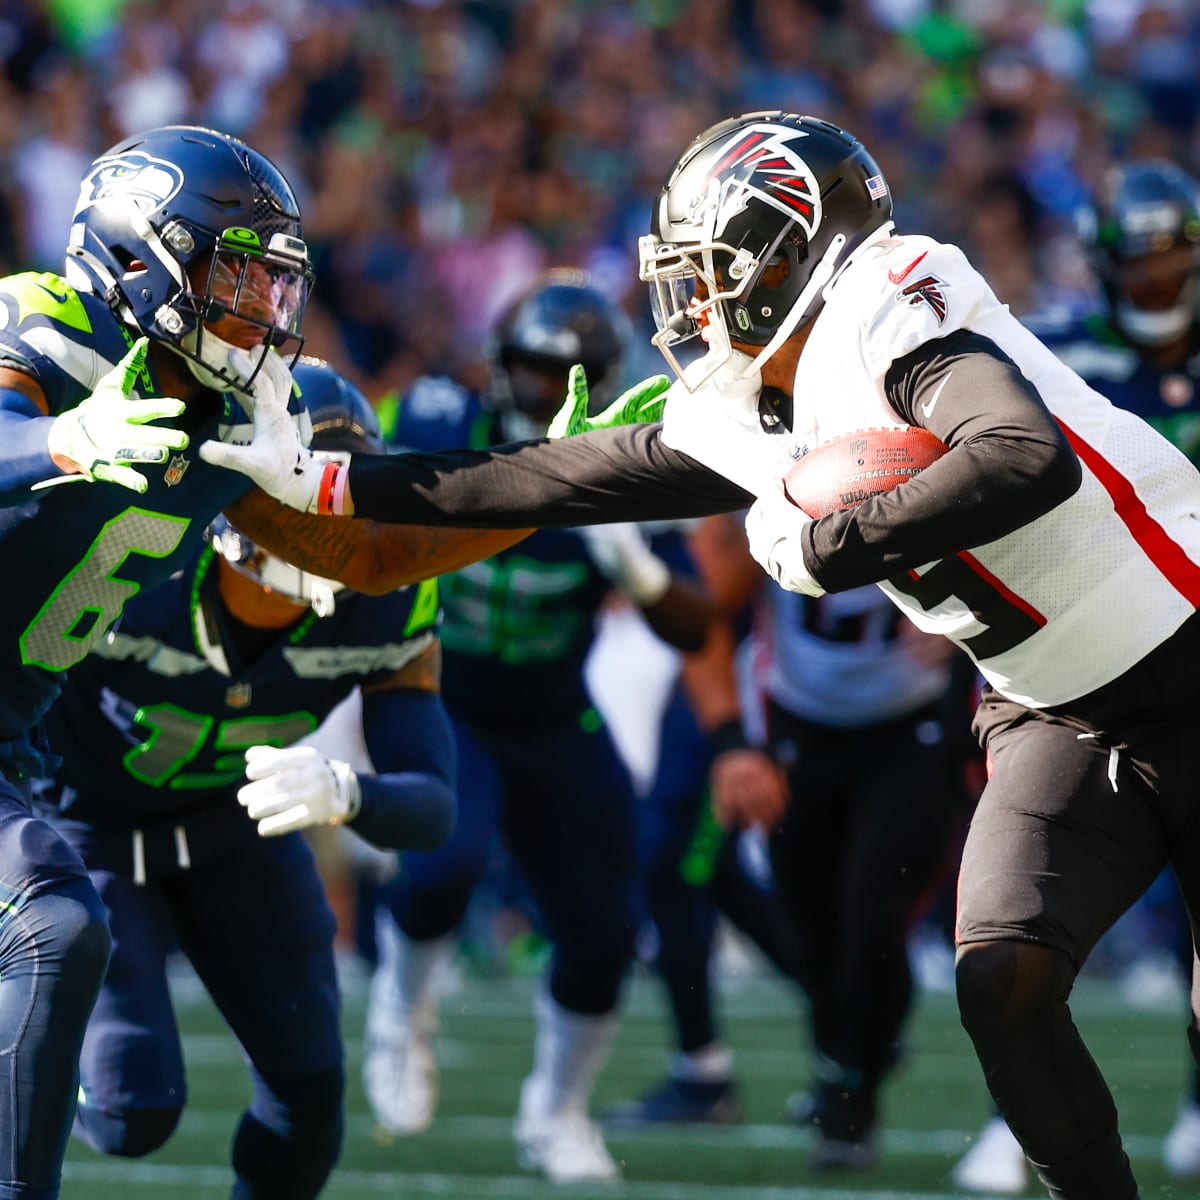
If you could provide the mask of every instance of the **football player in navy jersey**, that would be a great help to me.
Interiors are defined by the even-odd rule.
[[[273,557],[220,517],[209,541],[174,579],[129,601],[118,625],[70,673],[47,721],[49,737],[64,761],[54,782],[38,790],[37,806],[83,860],[106,909],[115,948],[83,1042],[75,1133],[96,1150],[121,1156],[142,1156],[162,1146],[179,1122],[187,1097],[181,1046],[165,975],[168,955],[177,946],[187,955],[249,1058],[255,1093],[232,1142],[236,1197],[316,1197],[337,1159],[342,1134],[343,1060],[333,948],[334,920],[301,828],[343,823],[381,848],[432,848],[446,838],[453,823],[453,738],[438,695],[438,600],[435,580],[377,597],[358,595]],[[314,424],[313,445],[325,453],[383,452],[382,437],[367,399],[326,365],[302,359],[293,370]],[[356,687],[361,688],[364,741],[376,774],[363,774],[298,742]]]
[[[204,462],[197,449],[250,440],[253,414],[291,427],[301,445],[310,438],[310,422],[290,374],[311,275],[294,193],[273,163],[237,139],[196,127],[169,127],[128,138],[96,159],[84,179],[68,240],[66,275],[23,273],[0,279],[0,546],[20,586],[6,586],[0,608],[7,635],[0,645],[0,1199],[54,1200],[75,1100],[78,1055],[88,1012],[104,974],[110,943],[104,909],[77,854],[29,809],[29,780],[55,769],[39,728],[64,675],[98,645],[129,599],[179,570],[197,549],[207,525],[222,509],[252,541],[318,574],[379,594],[511,544],[513,536],[492,537],[326,521],[286,508],[239,475]],[[267,392],[277,402],[256,410]]]
[[[590,1092],[615,1035],[619,989],[632,954],[636,922],[634,794],[628,774],[586,688],[584,669],[600,607],[615,584],[635,602],[657,633],[690,648],[702,642],[711,609],[686,576],[681,546],[664,537],[651,546],[632,525],[586,531],[541,531],[510,550],[444,577],[443,695],[453,723],[460,761],[459,819],[452,838],[437,851],[409,855],[387,898],[396,923],[385,927],[371,999],[363,1080],[379,1124],[395,1133],[415,1133],[432,1122],[436,1098],[433,973],[448,952],[475,885],[483,878],[495,837],[502,834],[533,890],[552,948],[548,979],[536,1002],[537,1038],[533,1068],[522,1090],[515,1133],[523,1163],[559,1182],[614,1178],[619,1172],[588,1112]],[[500,319],[491,356],[495,376],[482,399],[445,379],[419,381],[402,403],[391,439],[403,448],[439,447],[474,440],[482,447],[515,435],[542,434],[559,404],[572,363],[584,363],[601,393],[615,382],[628,336],[626,317],[578,272],[554,271],[542,279]]]
[[[1070,367],[1114,404],[1142,417],[1200,466],[1200,183],[1173,163],[1148,159],[1114,166],[1101,180],[1091,203],[1080,212],[1079,234],[1103,293],[1103,308],[1079,320],[1061,320],[1050,314],[1029,319],[1034,332]],[[1027,1173],[1024,1154],[999,1116],[987,1124],[970,1152],[957,1164],[952,1176],[957,1185],[973,1191],[1016,1193],[1023,1189]],[[1172,1176],[1200,1179],[1200,1069],[1192,1068],[1187,1096],[1164,1146],[1164,1161]],[[1192,947],[1188,938],[1176,947],[1186,976],[1192,973]],[[1179,895],[1169,877],[1154,885],[1161,896]],[[1187,930],[1187,916],[1180,905],[1176,916],[1179,929]]]
[[[746,524],[753,556],[779,585],[814,597],[876,582],[920,629],[949,637],[969,653],[987,681],[974,723],[991,769],[967,836],[959,878],[956,975],[959,1009],[993,1097],[1054,1200],[1134,1200],[1138,1189],[1122,1144],[1114,1099],[1072,1020],[1068,1000],[1075,977],[1097,940],[1170,863],[1192,912],[1200,911],[1200,834],[1191,747],[1198,718],[1192,667],[1200,646],[1200,477],[1186,456],[1139,417],[1110,404],[1015,319],[957,247],[894,229],[890,186],[867,149],[847,132],[814,116],[765,111],[729,118],[698,135],[671,168],[640,246],[640,276],[651,284],[659,345],[678,377],[666,392],[648,385],[591,418],[576,374],[578,402],[551,430],[579,435],[475,451],[352,460],[346,468],[311,462],[283,421],[262,415],[250,447],[221,446],[217,456],[284,502],[313,511],[326,493],[335,512],[380,520],[522,528],[694,516],[750,506]],[[785,495],[782,480],[808,450],[846,432],[905,425],[925,427],[950,448],[918,476],[855,507],[814,519]],[[1200,1059],[1200,998],[1194,988],[1189,1044]],[[659,409],[664,420],[614,429]]]

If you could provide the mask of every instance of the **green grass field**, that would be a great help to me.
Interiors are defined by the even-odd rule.
[[[611,1134],[609,1146],[624,1165],[625,1183],[616,1186],[555,1188],[517,1169],[509,1133],[519,1085],[529,1065],[531,1040],[530,981],[466,981],[442,999],[442,1098],[438,1121],[425,1136],[390,1143],[377,1138],[358,1080],[364,1000],[361,987],[348,989],[345,1026],[350,1074],[348,1133],[342,1163],[323,1195],[329,1199],[450,1197],[460,1200],[513,1200],[565,1194],[581,1200],[839,1200],[844,1197],[917,1200],[959,1196],[947,1181],[948,1171],[988,1113],[980,1075],[948,995],[924,995],[911,1034],[909,1060],[886,1095],[884,1159],[874,1172],[847,1176],[816,1175],[806,1168],[808,1135],[783,1121],[783,1102],[805,1079],[805,1040],[795,1005],[782,986],[758,978],[722,987],[722,1002],[746,1105],[746,1123],[737,1127]],[[229,1196],[228,1144],[248,1093],[248,1079],[238,1048],[207,1001],[194,997],[179,1003],[189,1069],[190,1103],[178,1132],[163,1152],[139,1161],[102,1158],[73,1143],[66,1164],[63,1200],[139,1200],[152,1197],[223,1200]],[[1200,1196],[1200,1185],[1170,1183],[1159,1163],[1160,1140],[1173,1118],[1186,1061],[1183,1015],[1175,1010],[1129,1011],[1106,984],[1084,981],[1076,991],[1077,1020],[1117,1093],[1124,1132],[1146,1199]],[[634,1094],[663,1073],[665,1024],[655,982],[640,975],[633,984],[616,1054],[598,1089],[597,1106]],[[1026,1194],[1045,1195],[1035,1183]]]

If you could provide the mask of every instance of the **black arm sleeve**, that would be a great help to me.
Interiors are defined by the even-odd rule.
[[[987,543],[1026,525],[1070,497],[1079,488],[1083,473],[1075,455],[1041,397],[1012,360],[990,339],[965,330],[940,338],[895,361],[883,381],[887,401],[904,422],[931,430],[952,450],[899,488],[805,526],[805,559],[815,579],[829,591],[845,590]]]
[[[349,478],[356,516],[394,523],[498,529],[569,526],[696,517],[743,509],[754,497],[693,459],[662,444],[659,424],[600,430],[565,439],[512,443],[480,451],[468,450],[352,457]]]

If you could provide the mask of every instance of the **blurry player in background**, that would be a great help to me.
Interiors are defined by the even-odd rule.
[[[1081,213],[1079,231],[1104,297],[1104,308],[1082,320],[1065,323],[1032,319],[1030,323],[1044,343],[1099,392],[1153,425],[1200,467],[1200,183],[1174,164],[1147,159],[1113,167],[1101,181],[1091,205]],[[1028,1173],[1026,1158],[1001,1117],[994,1117],[953,1172],[954,1182],[967,1190],[1015,1194],[1023,1189]],[[1200,1178],[1200,1070],[1193,1065],[1177,1121],[1165,1140],[1163,1155],[1167,1170],[1177,1178]],[[1174,918],[1170,949],[1178,955],[1185,979],[1193,978],[1193,949],[1188,918],[1170,872],[1153,885]]]
[[[804,1003],[796,931],[764,864],[752,866],[742,824],[728,822],[713,796],[734,789],[753,798],[758,833],[776,823],[787,801],[787,780],[773,758],[750,742],[743,727],[739,682],[728,669],[745,616],[740,594],[712,552],[696,554],[702,577],[719,608],[742,610],[713,624],[703,649],[682,657],[678,678],[662,713],[655,773],[639,804],[640,864],[648,914],[655,932],[653,964],[667,995],[674,1039],[667,1077],[637,1098],[618,1103],[604,1112],[604,1122],[612,1127],[737,1122],[743,1109],[735,1078],[733,1051],[722,1038],[715,1002],[716,937],[720,913],[750,941],[795,989],[793,996]],[[717,532],[714,518],[689,539],[689,547],[702,550]],[[732,523],[731,535],[744,545],[740,522]],[[608,706],[615,709],[622,699],[615,687]]]
[[[522,1161],[558,1182],[615,1178],[619,1171],[587,1113],[590,1093],[615,1037],[619,991],[631,958],[636,921],[634,798],[630,778],[585,686],[584,669],[600,607],[615,585],[636,604],[657,634],[687,648],[699,647],[712,612],[709,602],[631,525],[584,531],[542,531],[515,548],[443,579],[444,696],[459,751],[458,823],[450,840],[436,852],[408,855],[388,898],[394,922],[385,919],[367,1026],[365,1089],[380,1125],[398,1135],[421,1131],[433,1120],[436,1101],[434,972],[450,953],[472,891],[484,875],[494,838],[502,835],[532,888],[553,952],[546,985],[536,998],[537,1036],[533,1069],[522,1089],[515,1133]],[[390,440],[407,449],[469,444],[483,447],[516,436],[542,435],[561,401],[571,364],[583,363],[601,401],[616,382],[628,336],[624,315],[575,272],[552,272],[503,316],[495,333],[490,391],[480,399],[447,379],[423,379],[403,401]]]
[[[217,469],[200,450],[250,440],[253,412],[305,446],[312,427],[290,376],[312,273],[295,195],[275,164],[239,140],[211,130],[179,126],[128,137],[95,160],[82,181],[67,245],[66,275],[20,273],[0,280],[0,540],[8,570],[21,581],[0,595],[0,993],[0,1196],[54,1200],[75,1104],[80,1044],[111,946],[103,908],[82,862],[56,832],[29,812],[29,783],[57,766],[39,727],[64,677],[103,637],[129,599],[181,569],[198,549],[209,521],[222,511],[254,542],[315,573],[379,594],[463,563],[515,539],[337,522],[287,508],[235,472]]]
[[[98,1152],[142,1156],[167,1142],[188,1099],[182,1051],[167,983],[167,958],[177,946],[187,956],[249,1058],[256,1092],[233,1138],[234,1197],[303,1200],[318,1195],[340,1152],[344,1085],[338,990],[333,957],[334,922],[302,828],[342,823],[380,847],[429,849],[445,839],[453,823],[453,741],[438,694],[438,601],[435,581],[370,598],[304,572],[256,546],[221,517],[208,544],[179,577],[130,601],[118,627],[72,670],[50,719],[49,734],[65,761],[55,781],[38,794],[39,809],[83,859],[105,906],[115,948],[83,1043],[75,1133]],[[366,399],[328,366],[302,360],[294,369],[312,417],[314,446],[326,453],[382,453],[378,424]],[[368,776],[297,743],[357,686],[362,690],[364,739],[377,773]]]
[[[947,857],[959,790],[952,785],[946,721],[968,725],[967,695],[949,712],[952,646],[918,631],[876,588],[862,588],[819,598],[790,593],[766,581],[750,557],[742,531],[725,518],[712,518],[696,550],[710,576],[720,574],[745,604],[756,598],[763,651],[758,683],[764,695],[767,749],[786,774],[789,803],[779,812],[763,811],[758,795],[714,765],[714,797],[719,814],[732,825],[762,822],[768,827],[774,881],[797,934],[798,973],[807,992],[813,1077],[812,1089],[791,1101],[793,1119],[815,1126],[814,1170],[870,1167],[877,1161],[880,1088],[901,1055],[901,1039],[912,1007],[913,987],[906,946],[911,913]]]

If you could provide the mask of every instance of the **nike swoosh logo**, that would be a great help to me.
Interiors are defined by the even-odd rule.
[[[902,270],[898,272],[890,270],[887,273],[889,281],[894,284],[900,284],[908,275],[922,260],[928,252],[926,251],[921,254],[911,262]]]
[[[950,371],[943,379],[928,402],[921,405],[921,410],[924,416],[928,419],[931,415],[943,390],[952,374]]]
[[[50,287],[43,283],[39,283],[38,287],[60,304],[67,302],[68,295],[66,291],[59,292],[54,290]]]

